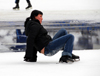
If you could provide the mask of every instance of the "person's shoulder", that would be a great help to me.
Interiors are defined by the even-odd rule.
[[[30,22],[34,24],[36,24],[41,25],[39,21],[40,20],[31,20]]]
[[[30,23],[30,27],[33,28],[42,28],[41,24],[36,20],[31,20]]]
[[[39,25],[36,21],[32,20],[31,20],[29,21],[28,21],[27,25],[30,26]]]

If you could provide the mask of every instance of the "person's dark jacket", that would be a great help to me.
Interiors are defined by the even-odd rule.
[[[38,20],[31,20],[29,21],[28,21],[27,25],[26,23],[25,32],[26,36],[28,36],[27,41],[27,50],[30,51],[28,50],[33,51],[35,50],[33,50],[34,46],[39,52],[47,45],[48,45],[48,43],[53,39],[46,33],[48,33],[44,27],[42,26]]]

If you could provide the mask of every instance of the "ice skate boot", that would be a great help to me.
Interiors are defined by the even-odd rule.
[[[13,7],[13,10],[19,10],[19,5],[17,3],[15,7]]]
[[[71,57],[66,55],[67,56],[62,56],[59,61],[59,62],[63,63],[64,61],[65,63],[74,62],[74,61]]]
[[[80,57],[76,55],[72,54],[72,59],[75,61],[79,61],[80,59]]]
[[[35,58],[24,58],[24,61],[29,62],[36,62],[37,60],[37,58],[33,59]]]
[[[26,10],[31,9],[32,9],[32,6],[28,6],[27,5]]]
[[[28,6],[24,9],[27,9],[25,10],[32,9],[32,6],[30,2],[28,2]]]

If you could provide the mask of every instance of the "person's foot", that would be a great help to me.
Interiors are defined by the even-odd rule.
[[[36,62],[37,61],[37,57],[36,59],[28,58],[24,58],[24,61],[29,62]]]
[[[14,10],[19,10],[19,5],[15,5],[17,6],[13,7]]]
[[[74,59],[73,61],[72,57],[65,55],[67,56],[62,56],[59,61],[59,62],[63,63],[63,62],[67,63],[70,62],[74,62]]]
[[[29,5],[24,9],[32,9],[32,7],[33,6]]]
[[[76,55],[72,54],[72,59],[75,60],[80,60],[80,57]]]

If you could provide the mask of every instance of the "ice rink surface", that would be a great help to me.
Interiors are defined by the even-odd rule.
[[[61,55],[61,51],[55,55],[51,57],[44,56],[43,54],[38,53],[38,61],[36,63],[30,62],[25,62],[23,61],[24,53],[25,52],[12,52],[4,53],[0,53],[0,75],[3,76],[42,76],[40,75],[45,76],[100,76],[100,50],[76,50],[75,52],[75,49],[73,53],[80,56],[80,61],[79,61],[72,63],[60,63],[58,62]]]
[[[61,51],[55,55],[51,57],[46,57],[43,55],[39,53],[38,54],[38,61],[35,63],[25,62],[23,61],[24,53],[25,52],[8,52],[0,53],[0,76],[42,76],[40,75],[45,76],[100,76],[100,49],[96,50],[96,49],[94,50],[74,50],[74,52],[73,53],[80,56],[80,61],[72,63],[73,64],[58,63],[59,59],[61,56]],[[91,20],[94,22],[100,22],[100,4],[99,0],[91,0],[93,1],[87,0],[72,0],[68,1],[64,0],[63,1],[59,0],[48,0],[50,1],[44,0],[35,0],[37,1],[31,0],[33,7],[34,8],[30,10],[25,10],[25,8],[27,5],[27,3],[23,0],[20,1],[20,10],[15,11],[11,9],[15,6],[14,1],[15,0],[0,0],[0,21],[24,21],[26,17],[28,17],[33,9],[39,9],[39,10],[43,11],[44,15],[43,16],[44,21],[53,20],[87,20]],[[52,3],[52,7],[51,5]],[[76,4],[73,4],[74,3]],[[80,10],[81,9],[83,10]]]
[[[44,13],[43,18],[44,21],[51,20],[92,20],[97,22],[100,21],[100,3],[99,5],[100,1],[98,0],[91,0],[93,1],[89,0],[68,0],[70,1],[62,0],[64,1],[60,0],[59,1],[57,0],[41,0],[43,1],[39,0],[35,0],[37,1],[31,0],[31,1],[33,8],[30,10],[25,10],[25,7],[27,7],[27,5],[26,1],[22,0],[20,0],[19,6],[20,4],[20,10],[15,10],[11,9],[15,6],[14,0],[0,0],[0,21],[23,21],[27,18],[25,17],[29,17],[32,10],[36,9],[40,10]]]

